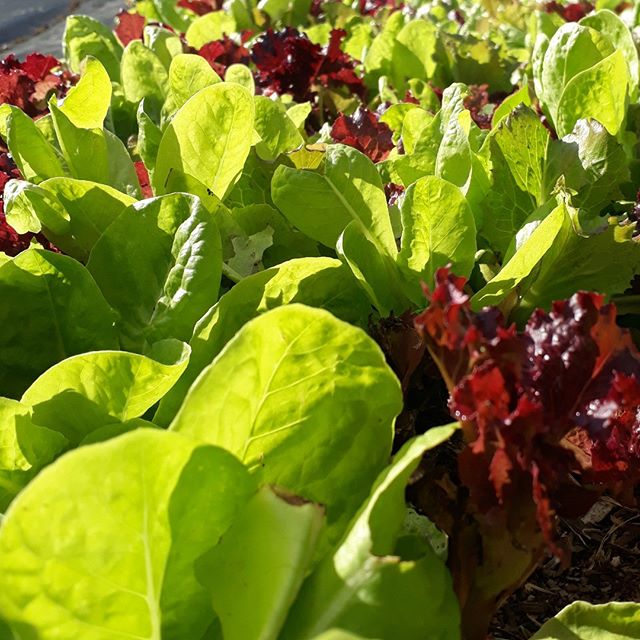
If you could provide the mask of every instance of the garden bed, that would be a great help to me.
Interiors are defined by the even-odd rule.
[[[8,55],[0,65],[0,638],[40,640],[146,638],[153,640],[576,640],[640,638],[640,143],[640,5],[636,3],[347,0],[141,0],[118,12],[112,25],[80,13],[67,16],[59,52],[43,37],[27,56]]]

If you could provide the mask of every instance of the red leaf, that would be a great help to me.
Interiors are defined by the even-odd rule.
[[[0,62],[0,103],[8,103],[20,108],[33,118],[48,111],[47,100],[53,91],[61,98],[75,80],[74,76],[65,71],[51,73],[62,64],[56,58],[37,53],[33,53],[28,55],[24,61],[20,62],[14,55],[10,55]]]
[[[365,107],[359,107],[352,116],[346,116],[342,114],[336,119],[331,130],[331,136],[337,142],[352,146],[365,154],[374,162],[383,161],[388,155],[390,150],[394,148],[391,129],[384,123],[379,122],[376,114]]]
[[[581,292],[564,301],[555,302],[550,312],[535,311],[522,333],[504,326],[501,315],[488,308],[477,314],[471,312],[464,279],[453,277],[446,268],[437,272],[435,289],[427,309],[414,322],[451,390],[450,407],[453,415],[461,421],[467,446],[459,455],[459,473],[480,518],[498,508],[506,510],[506,522],[513,522],[510,511],[520,513],[527,501],[535,511],[541,533],[554,552],[561,553],[553,538],[553,514],[563,512],[569,490],[576,494],[574,474],[582,474],[584,485],[579,504],[588,509],[593,483],[629,497],[640,478],[640,356],[627,332],[616,325],[614,305],[604,305],[602,295]],[[576,430],[582,430],[587,438],[575,438]]]
[[[184,8],[189,9],[198,15],[204,15],[208,13],[222,9],[222,2],[218,0],[178,0],[177,6]]]
[[[50,74],[52,70],[60,66],[61,63],[55,57],[36,53],[31,53],[26,56],[25,61],[21,64],[21,69],[32,81],[36,82],[44,80]]]
[[[316,76],[317,81],[322,85],[326,87],[336,86],[334,87],[346,86],[351,93],[357,95],[361,98],[364,98],[365,88],[361,78],[355,72],[356,61],[341,50],[341,43],[346,35],[346,31],[342,29],[332,29],[330,36],[330,40],[325,52],[324,57],[318,70]]]
[[[145,18],[137,13],[132,13],[122,9],[117,16],[117,25],[115,29],[115,33],[124,47],[134,40],[142,40],[144,29],[146,22]]]
[[[197,53],[206,59],[214,70],[222,77],[223,77],[227,68],[233,64],[241,64],[248,65],[250,62],[250,56],[249,52],[244,46],[236,44],[232,39],[225,35],[222,39],[205,44]]]

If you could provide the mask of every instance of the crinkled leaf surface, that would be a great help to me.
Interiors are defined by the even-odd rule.
[[[458,275],[468,277],[474,264],[476,249],[476,232],[474,216],[465,198],[456,186],[436,176],[428,176],[419,180],[408,188],[401,208],[403,228],[402,247],[398,257],[398,264],[409,279],[412,286],[412,298],[418,305],[425,299],[420,285],[423,281],[429,286],[433,286],[435,270],[450,263],[452,271]]]
[[[342,145],[330,145],[326,150],[323,166],[317,171],[295,169],[282,165],[275,170],[271,185],[271,194],[275,204],[294,226],[313,239],[332,248],[348,224],[355,220],[361,232],[382,252],[395,256],[397,251],[381,180],[373,162],[356,149]]]
[[[217,300],[221,276],[222,260],[220,235],[214,218],[197,197],[181,193],[176,193],[139,202],[125,209],[102,236],[93,249],[87,266],[108,301],[120,314],[119,327],[125,340],[135,345],[167,338],[189,340],[196,322]]]
[[[191,341],[192,353],[189,366],[174,388],[163,399],[153,422],[166,426],[171,422],[191,385],[199,374],[220,352],[225,345],[246,322],[270,309],[295,302],[326,309],[341,319],[366,328],[371,308],[370,303],[346,267],[338,260],[323,257],[295,259],[255,274],[243,280],[226,293],[214,307],[206,313],[198,323]]]
[[[540,83],[542,92],[538,92],[544,107],[550,115],[553,122],[557,122],[558,106],[565,88],[573,78],[582,72],[596,65],[615,51],[613,45],[608,38],[596,30],[576,23],[568,23],[561,26],[550,39],[541,63]]]
[[[255,96],[255,128],[261,139],[256,148],[258,155],[264,160],[273,161],[282,153],[294,150],[302,145],[304,141],[295,124],[287,114],[285,107],[280,103],[263,96]]]
[[[134,40],[128,44],[123,53],[121,63],[121,82],[125,97],[129,102],[136,103],[145,98],[156,101],[159,105],[163,100],[165,95],[168,77],[164,64],[152,50],[148,48],[139,40]]]
[[[271,310],[245,325],[197,380],[171,426],[172,430],[224,448],[233,453],[265,482],[277,484],[326,507],[329,541],[335,541],[366,494],[371,484],[389,456],[394,420],[402,405],[399,382],[386,364],[379,348],[363,331],[336,318],[324,310],[294,304]]]
[[[544,180],[546,193],[551,193],[561,175],[567,187],[576,192],[571,198],[574,205],[597,214],[612,201],[621,197],[620,185],[629,179],[629,169],[627,156],[623,147],[606,129],[597,119],[582,119],[577,121],[573,131],[560,140],[549,142]]]
[[[234,457],[219,448],[197,445],[177,434],[153,429],[139,429],[116,439],[72,451],[44,470],[12,504],[0,531],[0,613],[18,635],[46,640],[63,637],[111,640],[122,637],[176,640],[201,637],[214,618],[208,595],[194,575],[194,561],[214,546],[255,490],[252,478]]]
[[[630,82],[629,88],[631,99],[636,98],[640,81],[640,66],[638,54],[630,29],[616,13],[609,9],[605,8],[584,17],[580,22],[581,25],[587,26],[598,31],[607,37],[613,44],[615,49],[623,51],[629,72]]]
[[[603,124],[610,134],[615,135],[619,132],[625,119],[627,104],[627,89],[629,82],[629,74],[623,52],[619,49],[599,63],[573,77],[564,90],[558,105],[556,123],[559,136],[571,133],[577,121],[583,118],[594,118]]]
[[[633,603],[612,602],[607,604],[593,605],[586,602],[578,601],[566,607],[553,618],[546,622],[537,633],[533,636],[532,640],[632,640],[640,635],[640,605]]]
[[[176,169],[199,180],[218,197],[222,199],[234,180],[241,172],[250,150],[254,125],[254,107],[253,98],[245,88],[237,84],[220,82],[205,88],[198,92],[180,109],[166,129],[160,144],[154,176],[154,183],[157,193],[165,193],[167,181],[172,171]]]
[[[492,131],[486,145],[491,164],[491,176],[492,186],[480,204],[483,212],[480,233],[496,251],[505,252],[512,238],[524,222],[545,199],[543,184],[549,134],[533,111],[525,107],[518,107]]]
[[[205,59],[200,55],[180,53],[172,59],[169,69],[167,94],[162,109],[163,119],[167,121],[193,96],[199,91],[211,85],[221,82],[220,78]]]

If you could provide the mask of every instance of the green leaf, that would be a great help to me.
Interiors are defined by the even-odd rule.
[[[187,30],[185,36],[188,45],[195,49],[199,49],[207,43],[221,39],[225,35],[230,35],[236,32],[236,24],[233,16],[226,12],[221,10],[212,12],[198,17],[192,21]]]
[[[73,178],[110,185],[119,191],[136,197],[139,191],[139,184],[133,163],[124,144],[110,131],[102,129],[87,129],[75,126],[63,112],[53,102],[50,107],[56,133],[64,156]]]
[[[383,640],[419,640],[426,638],[441,640],[454,640],[460,637],[458,604],[454,594],[448,569],[429,547],[425,547],[425,555],[418,559],[404,559],[397,555],[396,542],[405,517],[405,489],[411,475],[417,467],[425,452],[444,442],[453,434],[455,427],[450,425],[432,429],[405,444],[396,455],[392,464],[381,473],[334,554],[325,559],[305,583],[293,607],[281,636],[281,640],[305,640],[334,627]]]
[[[162,132],[160,128],[154,121],[151,116],[147,111],[148,106],[144,100],[141,101],[137,111],[138,135],[136,150],[144,163],[152,182],[158,151],[162,136]]]
[[[287,115],[291,120],[296,128],[301,131],[304,131],[304,125],[308,117],[312,110],[311,103],[307,101],[307,102],[287,104]]]
[[[221,82],[220,77],[203,57],[193,54],[179,54],[172,61],[169,70],[167,95],[162,110],[163,121],[168,122],[179,109],[193,96],[199,91],[214,84]]]
[[[255,82],[252,71],[246,65],[240,64],[232,64],[227,67],[224,78],[225,82],[239,84],[248,90],[252,96],[255,92]]]
[[[203,316],[196,326],[190,343],[192,351],[189,366],[174,388],[164,397],[154,418],[154,422],[166,427],[174,417],[190,387],[200,373],[220,352],[245,323],[270,309],[295,302],[328,310],[342,320],[364,327],[368,325],[371,304],[351,275],[348,268],[339,261],[331,258],[303,258],[287,262],[244,279],[221,297],[218,303]]]
[[[85,263],[93,247],[108,227],[122,212],[125,208],[136,201],[132,198],[104,184],[68,178],[52,178],[42,183],[37,187],[16,181],[15,188],[7,189],[9,193],[5,195],[7,218],[20,232],[45,230],[49,240],[66,253]],[[40,224],[33,224],[34,219]]]
[[[366,76],[367,84],[372,87],[376,86],[379,78],[386,75],[391,76],[393,72],[393,52],[396,45],[396,39],[405,22],[405,18],[401,12],[393,12],[384,23],[380,32],[374,39],[367,51],[363,61]]]
[[[243,207],[258,204],[274,205],[271,196],[271,182],[278,163],[269,163],[259,159],[254,147],[250,152],[241,173],[225,199],[225,203],[231,207]]]
[[[558,106],[565,88],[573,78],[582,72],[591,68],[599,63],[614,52],[613,44],[603,35],[594,29],[574,23],[567,23],[559,28],[549,42],[541,62],[540,81],[542,92],[539,96],[552,121],[557,125],[558,113]]]
[[[9,115],[6,119],[6,136],[7,144],[14,160],[25,179],[36,183],[52,177],[65,175],[65,171],[56,150],[47,140],[30,117],[16,107],[11,106]]]
[[[341,234],[350,222],[355,221],[360,231],[381,252],[395,257],[397,250],[381,180],[374,164],[365,155],[353,148],[342,145],[329,145],[326,150],[324,162],[321,172],[295,169],[282,165],[277,168],[272,179],[271,194],[275,204],[294,226],[310,237],[333,249]]]
[[[631,32],[625,23],[612,10],[604,9],[586,16],[580,20],[580,24],[596,30],[608,38],[616,50],[620,50],[624,54],[630,78],[629,84],[630,96],[632,101],[637,99],[638,89],[640,82],[640,66],[638,54]]]
[[[492,131],[487,142],[487,147],[491,164],[491,174],[492,186],[481,203],[481,208],[488,212],[483,217],[480,233],[495,251],[504,253],[516,232],[539,205],[546,201],[548,194],[544,183],[547,148],[550,138],[549,134],[533,111],[525,106],[517,108]]]
[[[273,22],[282,22],[287,25],[298,25],[307,22],[311,6],[311,0],[259,0],[257,8],[267,14]]]
[[[326,311],[300,305],[289,305],[269,311],[246,324],[196,381],[172,424],[171,429],[224,448],[233,453],[265,482],[283,486],[304,498],[324,505],[327,510],[327,533],[330,542],[335,542],[365,496],[371,484],[389,456],[395,418],[402,406],[402,396],[398,380],[386,364],[380,348],[363,331],[339,320]],[[303,471],[298,464],[297,460],[305,460]]]
[[[173,169],[192,176],[201,182],[222,200],[230,186],[241,171],[249,153],[254,125],[254,107],[253,98],[245,88],[233,83],[218,83],[200,91],[181,108],[166,129],[160,144],[154,177],[156,193],[165,193],[166,183]]]
[[[4,396],[17,397],[42,373],[55,363],[69,356],[97,349],[117,348],[118,344],[114,325],[115,317],[87,270],[72,258],[51,252],[32,248],[0,266],[0,298],[4,301],[0,308],[0,322],[4,328],[0,340],[0,387]]]
[[[279,102],[264,96],[255,96],[255,128],[262,140],[256,145],[256,150],[260,158],[267,161],[273,161],[282,153],[294,150],[302,145],[304,141],[293,121],[288,116],[285,107]]]
[[[265,231],[272,233],[272,245],[266,248],[262,257],[262,262],[265,267],[275,266],[294,258],[315,257],[319,255],[318,244],[291,226],[281,213],[272,206],[265,204],[255,204],[245,207],[233,208],[232,213],[233,219],[237,222],[244,232],[249,236]]]
[[[324,513],[322,507],[268,487],[263,487],[245,507],[222,540],[203,560],[198,568],[200,579],[211,593],[213,607],[220,618],[225,640],[246,640],[250,638],[265,640],[276,640],[292,603],[311,563],[320,531],[323,524]],[[252,615],[245,615],[250,608]]]
[[[84,61],[82,75],[78,84],[72,87],[63,101],[58,103],[59,110],[65,114],[74,126],[89,129],[102,127],[111,103],[112,90],[110,77],[104,67],[97,59],[89,57]]]
[[[616,135],[621,129],[625,118],[627,106],[627,87],[629,83],[629,76],[623,52],[619,50],[597,64],[573,77],[564,89],[557,110],[556,124],[559,137],[571,133],[577,121],[582,118],[594,118],[601,122],[611,135]]]
[[[195,323],[217,300],[221,274],[222,259],[220,235],[214,218],[197,197],[186,194],[177,193],[140,202],[126,208],[108,228],[93,249],[87,266],[107,300],[120,315],[119,327],[125,340],[138,348],[145,342],[151,343],[165,338],[190,339]]]
[[[155,429],[140,429],[111,440],[74,450],[44,470],[14,501],[0,530],[0,613],[19,636],[27,632],[44,640],[52,639],[62,631],[69,638],[97,638],[136,637],[154,640],[181,640],[201,637],[214,618],[209,597],[194,575],[194,562],[216,544],[256,489],[247,471],[228,453],[212,446],[199,447],[179,435]]]
[[[188,27],[193,14],[176,6],[175,0],[150,0],[160,22],[168,25],[179,33],[184,33]]]
[[[492,128],[495,128],[503,119],[509,115],[518,107],[522,104],[522,105],[530,107],[532,104],[528,85],[525,85],[514,93],[507,97],[495,110],[492,117]]]
[[[532,640],[632,640],[640,635],[640,607],[637,603],[611,602],[607,604],[595,605],[586,602],[576,601],[566,607],[554,617],[547,621],[532,638]]]
[[[531,233],[526,240],[492,280],[473,296],[472,303],[473,310],[479,310],[486,306],[499,304],[528,277],[558,240],[567,213],[565,204],[559,204]]]
[[[409,111],[419,109],[418,105],[411,103],[399,103],[390,106],[380,117],[379,121],[388,125],[394,133],[394,140],[402,133],[402,129],[405,118]],[[428,115],[424,111],[420,110],[426,119]],[[407,151],[407,147],[403,137],[403,144],[405,147],[405,152]]]
[[[178,55],[183,54],[183,45],[179,35],[162,26],[154,25],[146,25],[144,29],[144,43],[161,61],[165,69],[169,70],[172,60]]]
[[[627,156],[623,147],[598,121],[589,119],[577,121],[572,133],[557,141],[550,141],[547,153],[548,157],[545,172],[545,191],[551,195],[561,175],[566,186],[573,191],[572,202],[577,208],[584,208],[597,214],[614,200],[622,198],[620,185],[629,179],[629,169]]]
[[[357,635],[340,629],[333,629],[314,637],[314,640],[368,640],[363,636]]]
[[[436,62],[435,58],[438,42],[437,29],[434,24],[425,20],[412,20],[405,25],[396,36],[396,44],[393,50],[392,57],[396,78],[416,78],[427,80],[432,78],[436,70]]]
[[[442,98],[442,107],[435,117],[420,109],[414,109],[408,112],[403,123],[402,137],[407,140],[407,155],[399,156],[388,163],[393,180],[407,186],[419,178],[428,175],[437,175],[460,187],[465,195],[471,190],[477,178],[474,173],[475,156],[480,147],[482,135],[477,126],[472,122],[470,112],[464,107],[464,100],[469,91],[464,84],[456,83],[445,89]]]
[[[347,226],[339,238],[336,247],[337,253],[351,270],[354,276],[382,317],[387,317],[394,311],[398,316],[411,307],[411,302],[404,294],[404,282],[398,266],[392,257],[387,252],[381,252],[368,236],[362,233],[360,225],[356,221],[352,221]]]
[[[71,357],[53,366],[40,376],[23,395],[21,403],[31,409],[31,418],[34,424],[62,434],[71,445],[76,446],[95,430],[116,423],[123,423],[141,416],[151,407],[173,386],[188,364],[190,349],[186,344],[176,340],[165,340],[154,344],[146,356],[119,351],[96,351]]]
[[[122,56],[123,49],[111,29],[91,17],[82,15],[72,15],[67,17],[63,41],[63,47],[64,57],[71,69],[76,73],[80,73],[82,69],[82,63],[87,56],[91,56],[100,61],[113,81],[117,83],[120,79],[120,60]]]
[[[412,298],[417,305],[425,302],[421,286],[422,281],[432,288],[436,270],[448,264],[456,275],[468,277],[474,265],[476,249],[476,232],[474,216],[465,198],[456,186],[436,176],[428,176],[411,185],[407,191],[401,208],[403,229],[402,248],[398,256],[398,263],[411,284]]]
[[[323,257],[296,259],[247,277],[225,294],[214,307],[206,313],[196,326],[191,342],[192,354],[189,366],[174,388],[162,400],[153,422],[164,426],[168,425],[174,417],[190,387],[202,370],[214,359],[233,336],[251,319],[271,309],[295,302],[326,309],[341,319],[351,323],[366,327],[371,309],[369,301],[350,274],[349,269],[337,260]]]
[[[273,229],[267,228],[252,235],[236,237],[232,238],[233,255],[226,263],[235,273],[244,278],[261,269],[263,254],[273,243]]]
[[[7,507],[13,499],[29,482],[39,470],[55,459],[68,444],[62,435],[54,431],[34,425],[29,416],[29,408],[19,402],[5,398],[0,398],[0,512],[4,513]]]
[[[124,51],[121,62],[121,82],[126,100],[136,104],[143,99],[155,100],[157,104],[161,104],[164,99],[168,79],[167,72],[163,63],[153,51],[145,46],[140,40],[133,40],[127,46]]]
[[[44,226],[50,229],[63,234],[69,229],[69,216],[63,209],[59,202],[44,189],[27,181],[12,179],[6,184],[3,195],[5,214],[8,222],[19,234],[30,233],[39,233]]]
[[[634,225],[619,226],[613,220],[589,233],[582,231],[578,211],[570,207],[564,207],[562,227],[540,264],[539,268],[523,287],[523,295],[516,318],[524,319],[537,307],[549,308],[553,300],[566,299],[580,290],[596,291],[606,295],[621,293],[628,288],[633,278],[640,270],[640,245],[632,236]],[[603,222],[596,215],[594,222]]]
[[[512,88],[511,74],[516,70],[518,62],[514,57],[504,55],[502,47],[486,34],[482,34],[477,37],[468,33],[447,33],[441,30],[440,37],[444,50],[442,55],[446,60],[451,77],[462,83],[469,84],[476,83],[481,77],[483,82],[489,85],[490,92],[509,92]],[[459,30],[456,25],[455,32]]]

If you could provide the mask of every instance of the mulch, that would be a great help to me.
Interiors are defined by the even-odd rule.
[[[611,499],[604,497],[580,520],[562,520],[559,527],[560,533],[572,547],[572,562],[568,568],[563,568],[557,559],[550,557],[533,573],[528,582],[508,599],[495,617],[491,630],[493,640],[528,640],[546,620],[550,618],[567,605],[577,600],[584,600],[593,604],[599,604],[614,601],[630,601],[640,603],[640,511],[624,507]]]

